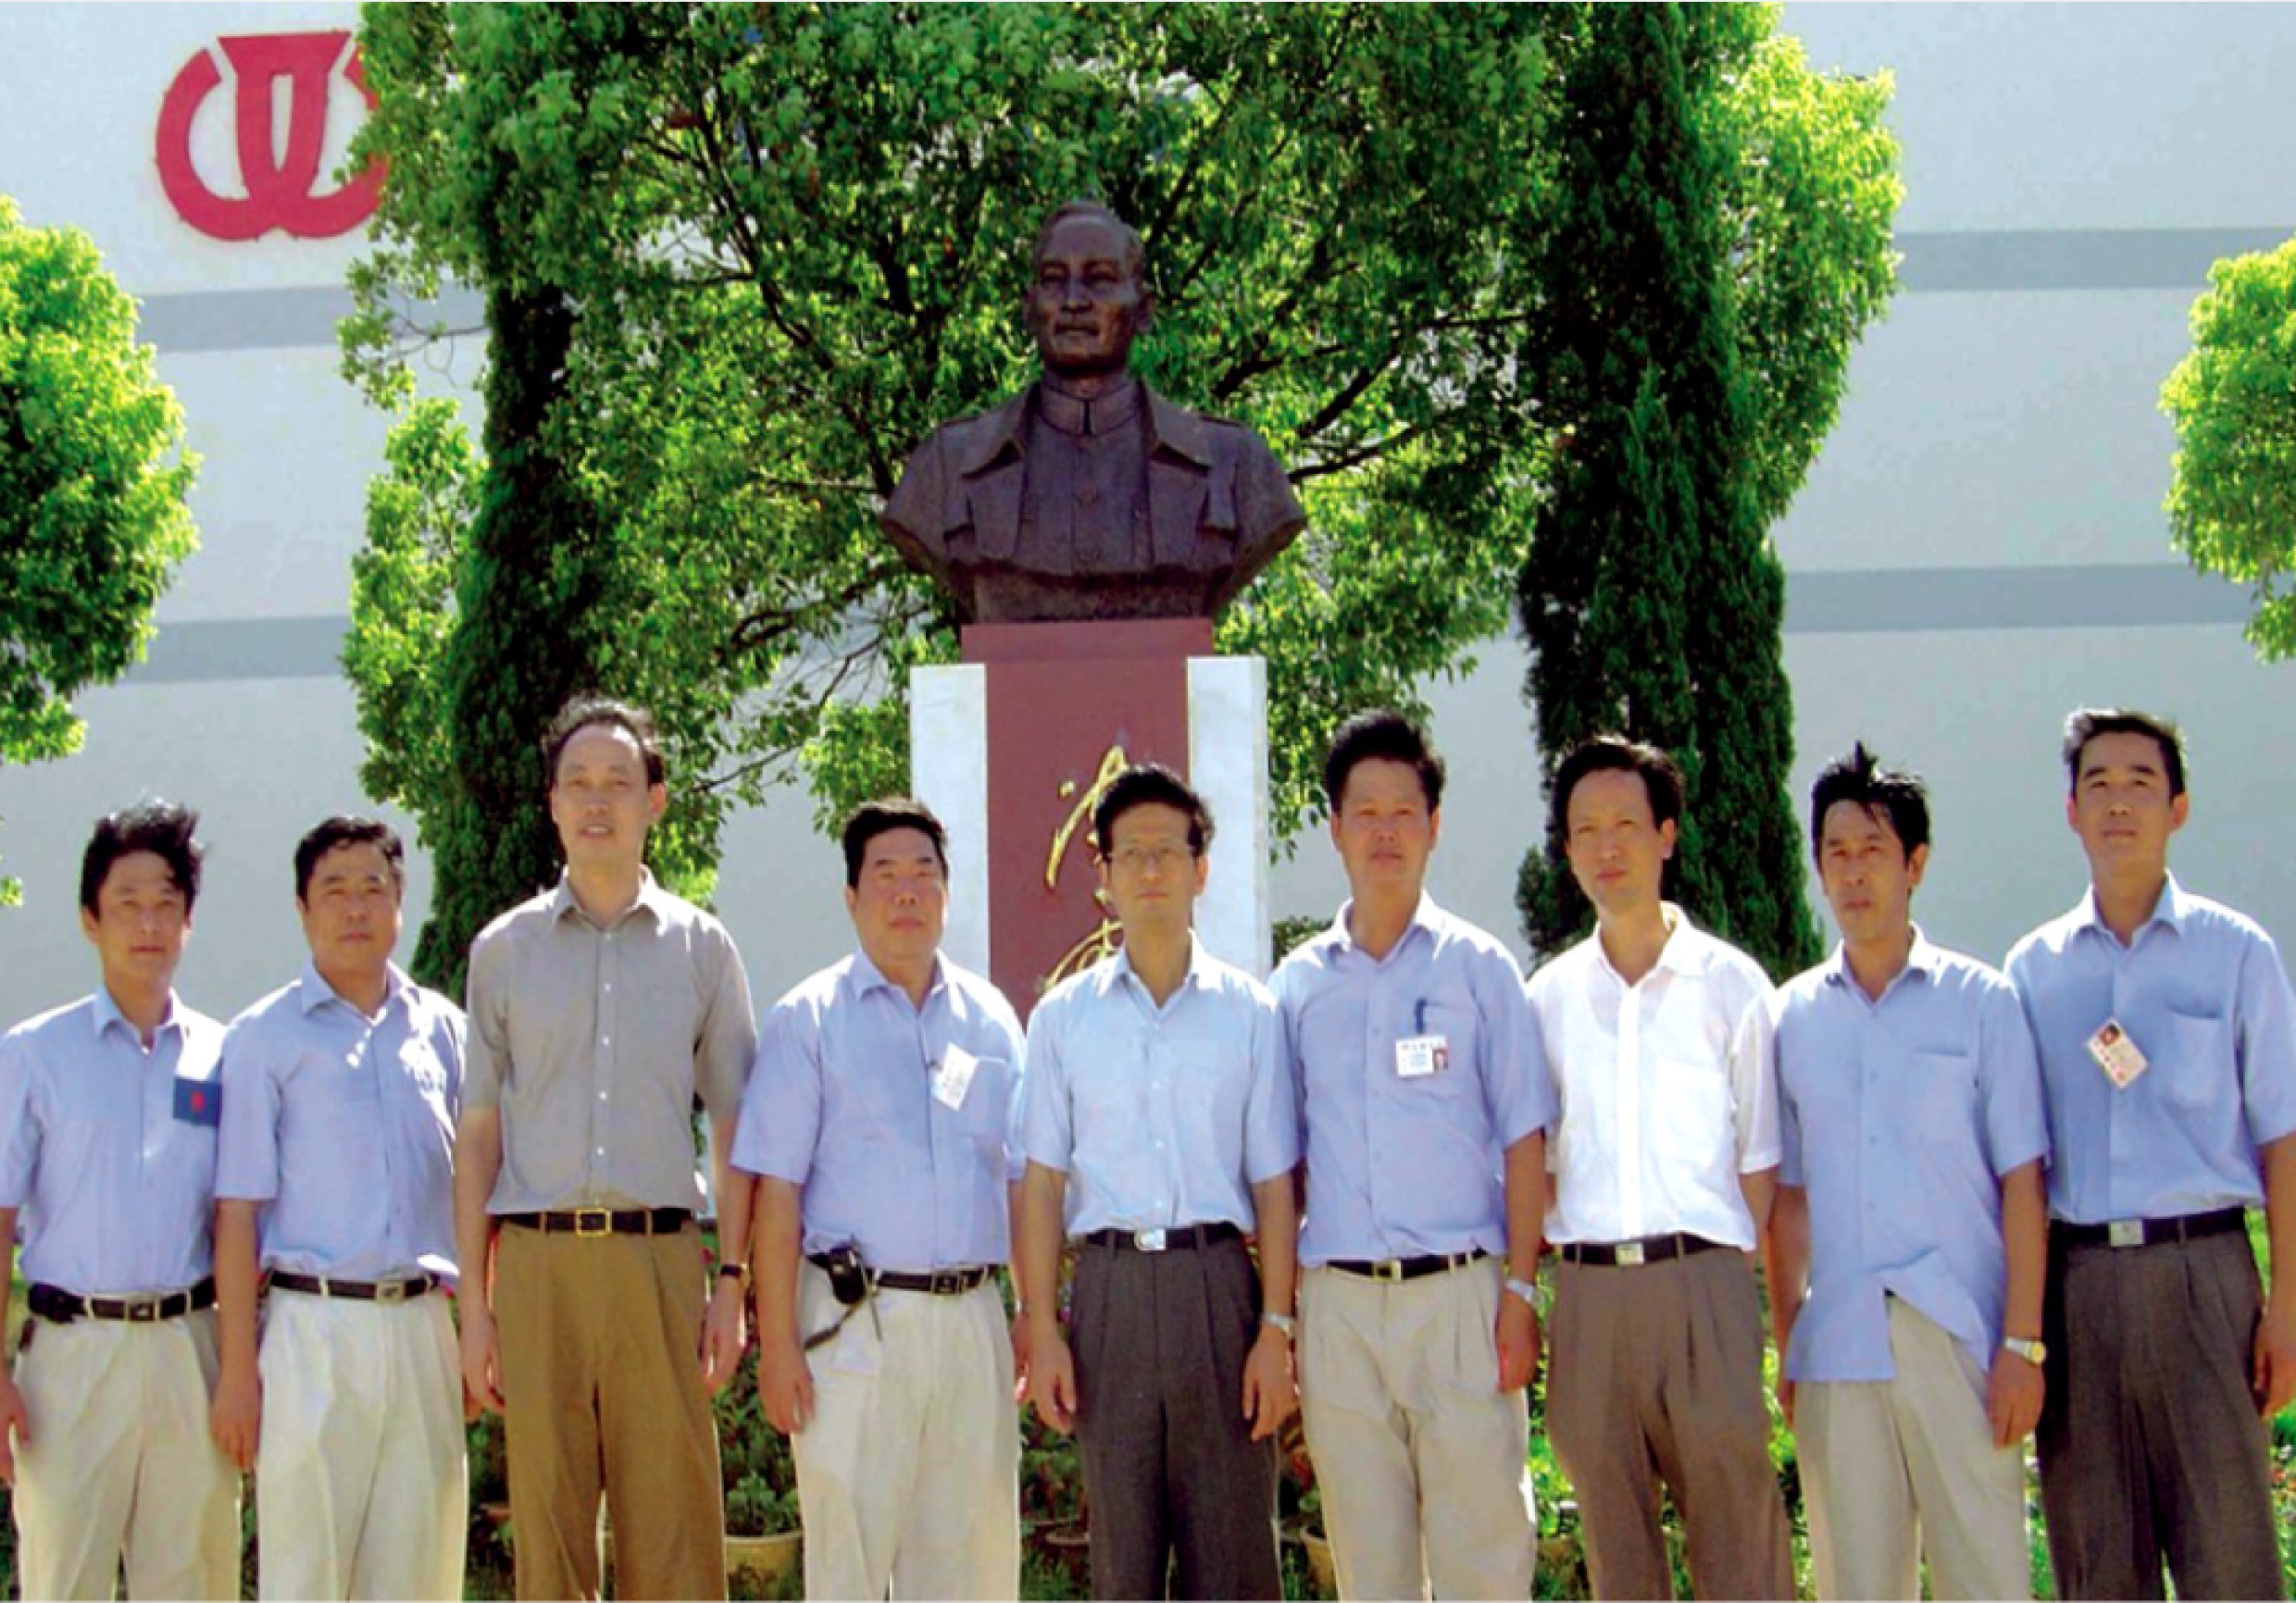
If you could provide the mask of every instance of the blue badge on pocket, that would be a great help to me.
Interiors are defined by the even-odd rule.
[[[174,1081],[174,1117],[179,1121],[213,1127],[219,1125],[222,1093],[222,1087],[218,1079],[196,1079],[179,1076]]]

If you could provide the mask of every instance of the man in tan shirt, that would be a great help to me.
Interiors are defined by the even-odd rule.
[[[663,765],[648,714],[620,702],[578,698],[559,713],[543,742],[550,808],[568,862],[559,885],[501,915],[473,942],[468,990],[469,1038],[455,1160],[455,1221],[464,1280],[461,1344],[465,1386],[480,1405],[505,1412],[518,1597],[599,1597],[598,1506],[603,1492],[616,1541],[616,1593],[620,1597],[724,1597],[722,1491],[710,1399],[742,1356],[751,1182],[727,1162],[756,1031],[746,977],[731,938],[714,917],[658,888],[643,864],[645,835],[667,805]],[[699,1236],[691,1115],[697,1097],[711,1116],[723,1266],[712,1288]]]

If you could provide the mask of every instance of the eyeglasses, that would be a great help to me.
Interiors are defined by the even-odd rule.
[[[1132,845],[1118,849],[1108,860],[1118,869],[1128,874],[1138,874],[1152,866],[1161,872],[1175,870],[1193,858],[1193,850],[1182,843],[1167,843],[1152,846]]]

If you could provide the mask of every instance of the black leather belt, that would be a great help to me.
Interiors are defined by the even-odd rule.
[[[1614,1243],[1558,1243],[1557,1251],[1564,1261],[1600,1266],[1636,1266],[1683,1258],[1707,1251],[1727,1249],[1727,1244],[1688,1233],[1674,1233]]]
[[[439,1277],[427,1272],[408,1277],[378,1281],[356,1281],[274,1270],[268,1277],[268,1285],[274,1289],[333,1298],[393,1304],[420,1298],[442,1283]]]
[[[693,1219],[692,1210],[678,1208],[619,1210],[585,1208],[499,1215],[500,1224],[549,1233],[562,1233],[586,1236],[615,1235],[663,1235],[679,1233]]]
[[[2152,1246],[2246,1231],[2246,1209],[2240,1207],[2169,1218],[2133,1219],[2085,1224],[2052,1220],[2052,1240],[2067,1247],[2103,1245],[2118,1248]]]
[[[956,1296],[971,1292],[985,1283],[995,1271],[989,1266],[972,1266],[964,1268],[925,1273],[892,1271],[870,1271],[870,1280],[880,1289],[917,1292],[938,1296]],[[826,1271],[830,1268],[830,1261],[823,1255],[808,1255],[808,1261]]]
[[[1490,1257],[1485,1249],[1474,1249],[1464,1252],[1369,1261],[1331,1260],[1322,1266],[1354,1275],[1388,1282],[1404,1282],[1449,1272]]]
[[[1200,1249],[1242,1238],[1243,1232],[1233,1223],[1223,1222],[1183,1226],[1135,1231],[1116,1229],[1104,1229],[1086,1233],[1080,1239],[1091,1245],[1148,1252]]]
[[[82,1297],[49,1284],[33,1284],[29,1287],[28,1305],[33,1315],[60,1324],[81,1318],[144,1323],[168,1320],[212,1307],[216,1301],[215,1283],[211,1276],[182,1291],[112,1297]]]

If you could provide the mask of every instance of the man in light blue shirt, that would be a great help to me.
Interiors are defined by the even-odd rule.
[[[1527,1481],[1527,1386],[1538,1364],[1539,1335],[1533,1290],[1546,1196],[1545,1133],[1557,1117],[1554,1092],[1518,966],[1499,940],[1441,910],[1424,891],[1427,864],[1440,835],[1443,764],[1418,729],[1391,712],[1354,718],[1336,734],[1323,771],[1332,837],[1353,892],[1330,928],[1292,952],[1274,978],[1301,1100],[1306,1160],[1300,1357],[1302,1406],[1344,1597],[1527,1597],[1536,1556]]]
[[[203,864],[193,812],[156,802],[102,818],[82,857],[80,925],[98,955],[102,983],[91,998],[24,1022],[0,1042],[0,1323],[6,1323],[19,1219],[31,1313],[11,1376],[0,1373],[0,1477],[13,1484],[19,1582],[24,1598],[109,1598],[124,1563],[131,1596],[228,1598],[239,1595],[239,1478],[207,1437],[206,1417],[217,1369],[211,1224],[222,1026],[181,1002],[171,985],[190,936]]]
[[[466,1034],[461,1010],[407,977],[392,961],[401,926],[405,850],[394,831],[376,820],[337,815],[308,830],[294,851],[295,901],[310,954],[300,977],[240,1014],[223,1044],[225,1106],[218,1163],[217,1252],[222,1371],[212,1416],[218,1447],[257,1476],[261,1594],[268,1598],[459,1597],[468,1519],[459,1353],[446,1293],[455,1279],[452,1156]],[[257,1341],[258,1292],[269,1289]]]
[[[921,803],[900,799],[864,804],[842,827],[847,900],[860,950],[795,987],[765,1019],[732,1151],[736,1166],[759,1177],[754,1246],[762,1404],[775,1427],[792,1435],[805,1535],[806,1594],[821,1597],[1012,1597],[1018,1584],[1017,1367],[993,1271],[1010,1259],[1012,1194],[1022,1173],[1015,1134],[1024,1042],[1014,1011],[993,986],[939,953],[948,899],[945,830]]]
[[[1879,766],[1862,745],[1821,772],[1812,792],[1811,832],[1822,884],[1843,938],[1830,960],[1791,979],[1748,1017],[1749,1049],[1778,1079],[1782,1158],[1771,1224],[1772,1313],[1783,1363],[1782,1400],[1800,1449],[1817,1597],[1917,1597],[1924,1558],[1937,1598],[2022,1597],[2029,1591],[2021,1444],[2040,1414],[2047,1136],[2037,1061],[2015,993],[1997,970],[1930,944],[1910,919],[1910,901],[1929,860],[1929,814],[1920,780]]]
[[[1030,1018],[1021,1270],[1030,1331],[1029,1394],[1047,1425],[1078,1433],[1091,1518],[1092,1590],[1095,1597],[1279,1597],[1275,1530],[1275,1433],[1297,1405],[1292,1361],[1298,1126],[1275,1002],[1255,980],[1206,953],[1192,933],[1192,906],[1206,884],[1212,821],[1202,801],[1168,769],[1142,764],[1118,774],[1094,808],[1094,839],[1104,884],[1125,936],[1122,951],[1055,988]],[[1079,1247],[1070,1328],[1058,1323],[1058,1270],[1064,1236]],[[1242,1239],[1258,1234],[1257,1277]]]
[[[2168,842],[2190,814],[2181,738],[2171,724],[2137,712],[2081,710],[2066,725],[2067,817],[2090,862],[2091,889],[2077,907],[2020,940],[2007,963],[2039,1049],[2053,1142],[2047,1316],[2048,1394],[2039,1433],[2044,1505],[2058,1595],[2070,1597],[2162,1597],[2164,1559],[2180,1597],[2279,1597],[2283,1586],[2268,1488],[2265,1419],[2296,1398],[2296,998],[2272,938],[2244,915],[2184,890],[2167,872]],[[2246,1234],[2246,1210],[2265,1209],[2274,1274],[2265,1298]]]

